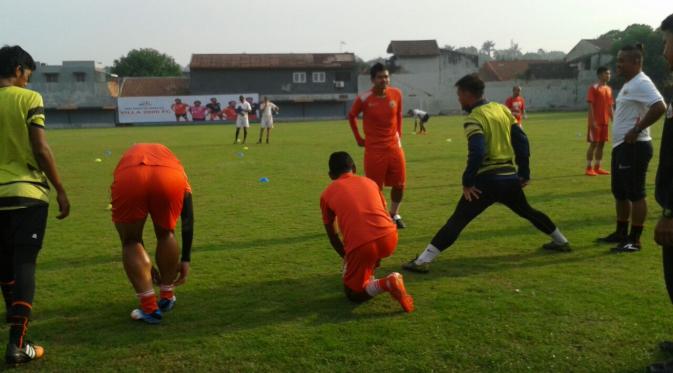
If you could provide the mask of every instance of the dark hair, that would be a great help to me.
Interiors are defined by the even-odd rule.
[[[347,152],[343,151],[339,151],[331,154],[329,160],[329,170],[330,174],[337,176],[342,174],[346,172],[350,172],[354,166],[354,162],[351,156]]]
[[[369,73],[370,71],[370,76],[372,80],[375,79],[376,75],[380,72],[389,70],[382,64],[383,63],[378,62],[371,67]]]
[[[643,59],[643,54],[644,48],[643,44],[639,43],[638,43],[634,45],[627,45],[621,48],[619,52],[623,52],[628,55],[629,55],[631,59],[642,61]]]
[[[483,81],[479,78],[478,74],[474,73],[466,75],[456,82],[455,86],[462,90],[469,92],[473,94],[477,97],[482,97],[484,93],[485,85]]]
[[[7,77],[14,76],[17,67],[22,69],[25,68],[32,70],[36,70],[36,64],[31,55],[21,48],[21,47],[17,45],[15,46],[5,46],[0,49],[0,77]]]
[[[665,31],[673,33],[673,14],[672,14],[662,21],[660,28],[663,31]]]
[[[610,70],[605,66],[600,66],[596,71],[596,75],[600,75]]]

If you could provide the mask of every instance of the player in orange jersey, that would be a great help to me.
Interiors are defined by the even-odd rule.
[[[405,156],[401,145],[402,123],[402,94],[400,90],[390,86],[390,77],[389,72],[383,64],[377,63],[371,67],[370,74],[373,85],[371,89],[357,97],[348,116],[350,125],[358,145],[365,148],[364,161],[365,175],[376,182],[381,190],[384,186],[391,186],[391,202],[390,215],[399,230],[406,227],[399,214],[399,210],[403,195],[405,185],[406,173]],[[357,119],[361,112],[363,116],[363,129],[365,136],[364,140],[359,133]]]
[[[176,118],[176,121],[180,122],[180,118],[184,118],[184,121],[188,121],[187,113],[189,108],[189,105],[182,103],[181,99],[179,98],[174,99],[174,104],[171,105],[171,109],[174,113]]]
[[[587,140],[590,144],[586,154],[587,164],[585,172],[586,176],[607,175],[611,173],[601,168],[600,164],[603,156],[603,148],[608,139],[608,125],[613,116],[613,101],[612,90],[607,84],[611,76],[610,70],[606,67],[598,67],[597,72],[598,82],[590,86],[587,93],[588,111],[588,127]]]
[[[174,287],[185,282],[189,269],[193,231],[193,213],[191,189],[184,170],[180,162],[168,148],[160,144],[135,144],[125,152],[114,171],[114,180],[111,187],[112,201],[112,218],[120,237],[123,248],[123,262],[126,273],[135,290],[140,301],[141,309],[133,311],[132,317],[153,324],[160,323],[163,312],[171,311],[175,303]],[[148,213],[151,215],[157,240],[156,259],[159,271],[160,297],[158,303],[152,284],[152,265],[143,245],[143,229]],[[182,257],[180,260],[178,246],[174,233],[178,217],[181,217],[182,239]]]
[[[391,256],[396,247],[398,239],[396,227],[388,216],[385,200],[377,184],[368,178],[355,175],[356,168],[350,155],[345,152],[335,152],[329,158],[329,176],[333,181],[321,195],[320,205],[327,235],[335,251],[344,259],[343,282],[347,298],[355,302],[364,302],[384,292],[389,292],[400,304],[406,313],[414,310],[413,299],[406,291],[401,273],[394,272],[381,279],[374,279],[374,273],[381,259]],[[343,243],[335,229],[335,219],[343,236]]]
[[[516,120],[519,127],[522,127],[522,120],[526,115],[526,110],[525,99],[521,95],[521,86],[517,85],[513,87],[513,95],[506,100],[505,105],[509,108]]]

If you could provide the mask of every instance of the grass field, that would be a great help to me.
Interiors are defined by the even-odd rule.
[[[328,183],[327,158],[332,151],[349,150],[360,167],[362,156],[345,121],[278,125],[269,145],[255,145],[258,126],[253,127],[249,150],[233,144],[233,126],[193,126],[49,131],[48,136],[72,202],[72,216],[57,222],[53,205],[45,245],[39,259],[34,317],[28,336],[46,347],[46,359],[26,366],[26,370],[53,371],[274,371],[297,372],[484,371],[615,372],[640,371],[652,361],[668,358],[657,351],[658,341],[673,337],[673,311],[664,288],[659,249],[651,239],[659,209],[652,196],[662,123],[654,125],[655,153],[648,181],[650,211],[643,238],[644,251],[635,254],[613,255],[592,240],[614,230],[614,211],[608,177],[583,177],[585,124],[583,113],[531,114],[525,125],[532,147],[532,183],[526,190],[532,205],[548,214],[571,240],[574,252],[550,254],[537,249],[549,239],[502,206],[493,206],[468,227],[453,247],[441,254],[428,275],[405,274],[408,289],[415,297],[417,312],[407,315],[386,295],[359,306],[351,305],[342,294],[339,259],[329,246],[320,220],[319,195]],[[177,292],[178,304],[159,327],[132,321],[128,315],[137,302],[122,268],[120,246],[107,208],[112,171],[122,152],[134,142],[160,142],[171,148],[184,163],[194,191],[196,229],[191,277]],[[460,116],[431,118],[428,136],[412,136],[410,120],[406,122],[404,141],[409,182],[401,212],[409,227],[401,232],[397,253],[383,262],[380,274],[391,272],[421,251],[452,212],[461,192],[460,179],[465,163],[466,147]],[[146,230],[145,241],[153,254],[154,237]]]

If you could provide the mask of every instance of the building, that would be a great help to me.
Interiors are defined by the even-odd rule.
[[[281,107],[279,118],[291,120],[311,119],[344,118],[357,94],[357,78],[355,56],[351,53],[317,53],[291,54],[193,54],[190,63],[190,95],[232,94],[246,92],[259,94],[260,100],[266,96]]]
[[[611,50],[614,41],[607,39],[581,39],[571,50],[565,57],[565,61],[576,67],[579,73],[578,78],[583,81],[590,81],[595,80],[595,72],[598,67],[607,65],[614,60]]]
[[[31,77],[29,88],[38,91],[43,97],[44,101],[48,128],[110,127],[115,126],[116,100],[118,95],[119,87],[116,76],[108,73],[102,65],[93,61],[65,61],[60,65],[54,65],[38,64],[37,68]]]

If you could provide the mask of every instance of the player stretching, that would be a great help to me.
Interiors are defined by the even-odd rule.
[[[419,109],[408,110],[408,115],[414,117],[414,133],[418,133],[416,131],[417,126],[419,126],[419,130],[418,134],[426,134],[427,132],[425,125],[429,120],[430,117],[428,113]]]
[[[235,139],[234,144],[238,143],[239,139],[239,132],[242,127],[244,131],[244,135],[242,143],[245,144],[247,137],[248,130],[249,126],[249,122],[248,115],[252,109],[250,103],[245,100],[244,96],[239,96],[239,101],[236,105],[237,118],[236,119],[236,128]]]
[[[374,279],[375,269],[379,266],[380,260],[389,256],[394,252],[398,239],[397,230],[387,213],[384,198],[376,183],[367,178],[354,175],[356,168],[350,155],[345,152],[335,152],[329,158],[329,176],[333,181],[321,195],[320,205],[327,235],[335,251],[344,259],[343,282],[347,298],[355,302],[364,302],[384,292],[389,292],[400,304],[406,313],[414,311],[413,298],[407,294],[401,274],[394,272],[381,279]],[[335,229],[335,220],[338,220],[339,230],[343,233],[344,241],[342,242]]]
[[[513,116],[514,116],[519,127],[522,127],[522,118],[525,118],[526,114],[526,110],[525,99],[521,95],[521,86],[517,85],[513,87],[513,95],[506,100],[505,104],[510,110]]]
[[[49,180],[55,189],[60,212],[56,219],[62,219],[69,215],[70,205],[56,168],[54,158],[44,134],[45,119],[43,100],[40,94],[25,88],[36,65],[31,56],[18,46],[0,48],[0,283],[7,312],[6,318],[9,328],[9,340],[4,358],[8,364],[19,364],[43,357],[45,352],[43,348],[26,340],[25,336],[31,312],[35,288],[36,259],[41,248],[46,228],[49,198]]]
[[[598,82],[590,86],[587,94],[588,108],[588,131],[587,140],[590,144],[586,154],[587,164],[585,174],[588,176],[605,175],[609,175],[609,172],[601,168],[601,163],[604,145],[608,138],[608,125],[613,116],[613,106],[612,89],[606,84],[610,81],[611,74],[609,69],[605,67],[598,67],[597,72]]]
[[[381,190],[384,186],[391,186],[391,198],[390,215],[399,230],[406,227],[399,213],[400,206],[403,196],[406,174],[405,158],[401,143],[402,121],[402,94],[400,90],[390,86],[390,76],[388,71],[380,62],[371,67],[370,75],[373,86],[370,90],[357,97],[348,116],[350,125],[358,145],[365,148],[364,157],[365,175],[376,182]],[[359,113],[363,113],[363,129],[365,136],[364,140],[359,133],[357,120]]]
[[[124,268],[140,302],[140,309],[132,313],[139,319],[152,324],[160,323],[163,312],[170,311],[175,305],[174,287],[184,283],[189,272],[192,241],[193,237],[193,212],[191,188],[184,170],[180,162],[170,150],[161,144],[135,144],[125,152],[114,171],[114,180],[111,187],[112,201],[112,219],[121,239]],[[156,259],[159,271],[160,297],[158,303],[152,284],[152,264],[143,245],[143,229],[148,213],[151,215],[157,240]],[[182,254],[180,260],[178,246],[174,233],[178,217],[181,217],[182,239]]]
[[[452,245],[466,226],[487,208],[497,202],[502,203],[518,215],[530,221],[537,229],[551,236],[552,242],[542,245],[544,249],[558,251],[571,251],[568,241],[549,218],[543,213],[532,208],[528,203],[523,190],[530,180],[529,161],[529,146],[528,139],[509,110],[501,104],[483,100],[484,82],[475,74],[461,78],[456,84],[458,98],[462,108],[469,113],[464,124],[465,133],[468,140],[468,162],[462,178],[463,194],[453,214],[446,223],[437,233],[425,250],[415,259],[403,265],[404,269],[415,272],[424,273],[429,272],[429,265],[437,255]]]

